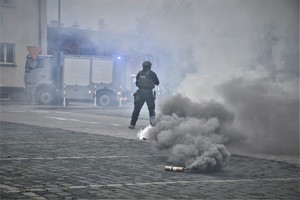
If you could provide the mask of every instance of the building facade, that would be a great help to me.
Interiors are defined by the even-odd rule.
[[[141,70],[141,63],[145,60],[150,60],[157,71],[162,69],[157,67],[159,58],[158,48],[152,46],[152,42],[145,39],[139,35],[124,33],[116,33],[105,29],[97,31],[85,30],[79,29],[79,26],[66,27],[48,26],[47,21],[47,0],[0,0],[0,85],[1,101],[22,101],[26,57],[28,54],[27,46],[37,46],[42,48],[41,54],[45,54],[52,55],[54,51],[62,51],[68,54],[83,55],[110,56],[117,56],[125,60],[127,79],[126,83],[129,87],[132,83],[131,77]]]
[[[0,0],[0,83],[1,101],[8,101],[12,100],[18,101],[23,90],[24,82],[25,65],[26,57],[28,53],[27,46],[39,46],[44,50],[41,52],[46,54],[47,50],[47,0]]]

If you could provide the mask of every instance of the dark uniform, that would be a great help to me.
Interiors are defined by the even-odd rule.
[[[153,127],[155,124],[155,95],[153,90],[155,87],[155,85],[159,85],[159,81],[157,77],[156,73],[151,70],[151,62],[147,61],[146,60],[143,64],[143,70],[138,73],[136,77],[136,85],[139,89],[134,93],[134,109],[132,114],[131,121],[129,128],[134,129],[139,115],[140,111],[146,101],[147,107],[148,105],[150,123]]]

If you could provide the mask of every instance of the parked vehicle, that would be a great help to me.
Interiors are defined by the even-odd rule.
[[[32,102],[46,105],[66,103],[74,100],[94,102],[97,106],[107,106],[118,105],[121,99],[126,99],[127,90],[126,85],[126,66],[124,61],[119,57],[104,57],[76,55],[68,55],[61,52],[55,52],[54,55],[34,55],[33,51],[29,49],[30,53],[27,57],[26,61],[24,82],[25,80],[25,92],[29,95]]]

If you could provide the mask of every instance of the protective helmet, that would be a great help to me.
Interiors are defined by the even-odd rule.
[[[150,61],[144,61],[142,65],[144,69],[145,68],[151,68],[152,65]]]

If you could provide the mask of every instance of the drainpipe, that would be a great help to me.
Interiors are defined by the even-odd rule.
[[[61,4],[60,0],[58,0],[58,29],[60,29],[61,19],[61,7],[60,9]]]
[[[39,13],[39,23],[38,21],[39,25],[38,23],[39,30],[37,31],[39,31],[38,36],[39,34],[39,47],[42,47],[42,22],[40,21],[42,21],[41,17],[42,19],[41,12],[41,0],[39,0],[39,9],[38,7]]]

